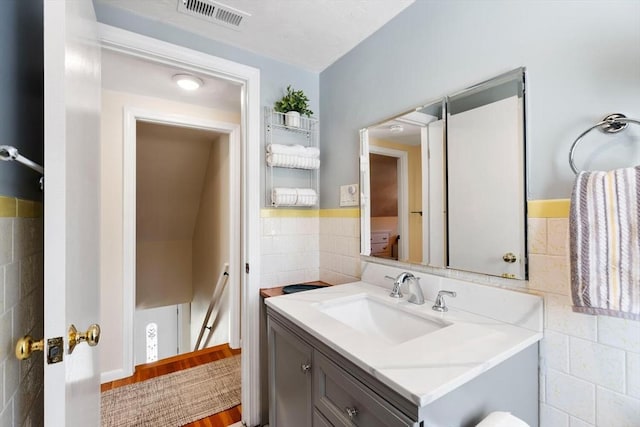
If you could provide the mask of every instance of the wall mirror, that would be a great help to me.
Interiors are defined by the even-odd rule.
[[[515,279],[527,279],[526,228],[525,111],[524,68],[520,68],[406,112],[360,131],[361,151],[360,163],[361,189],[361,255],[407,263],[467,271]]]

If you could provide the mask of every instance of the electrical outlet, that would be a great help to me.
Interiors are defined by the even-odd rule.
[[[340,207],[359,206],[359,184],[351,184],[349,185],[342,185],[340,188]]]

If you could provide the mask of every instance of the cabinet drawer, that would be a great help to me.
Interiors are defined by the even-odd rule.
[[[371,252],[372,254],[385,253],[390,253],[389,244],[387,243],[378,243],[376,244],[372,244],[371,247]]]
[[[407,417],[344,371],[319,352],[314,350],[314,404],[317,410],[334,426],[390,427],[414,426],[413,422]]]
[[[390,238],[390,234],[386,232],[372,232],[371,235],[371,243],[373,244],[384,243],[388,243]]]

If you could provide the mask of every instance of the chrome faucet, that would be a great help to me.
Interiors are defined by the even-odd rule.
[[[433,310],[441,312],[445,312],[448,311],[448,307],[447,307],[444,299],[444,295],[450,296],[452,297],[456,297],[456,292],[444,290],[440,290],[438,293],[435,303],[432,307]]]
[[[388,276],[384,276],[389,279],[394,280],[394,284],[390,296],[394,298],[402,298],[401,287],[405,282],[409,281],[409,286],[410,296],[407,302],[413,303],[419,305],[424,304],[424,296],[419,283],[420,277],[415,277],[412,273],[406,272],[401,273],[395,278]],[[412,288],[411,283],[415,283]]]

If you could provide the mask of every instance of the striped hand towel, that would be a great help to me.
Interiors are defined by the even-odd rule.
[[[570,216],[571,291],[575,312],[607,315],[636,320],[640,320],[640,166],[605,172],[595,171],[581,172],[577,177],[571,200]]]

